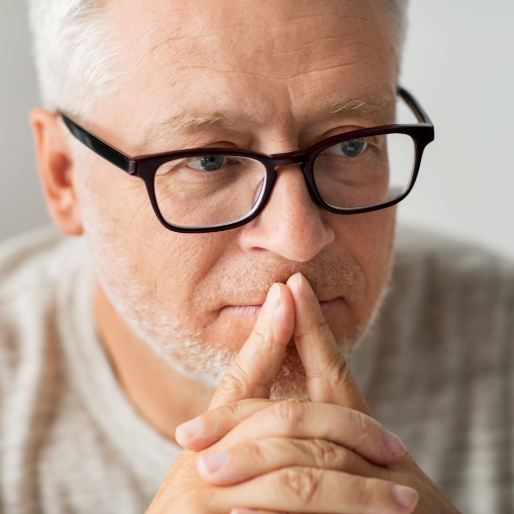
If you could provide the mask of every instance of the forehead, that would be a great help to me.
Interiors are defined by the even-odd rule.
[[[112,0],[109,9],[116,26],[120,41],[120,58],[124,72],[124,93],[132,98],[124,100],[124,111],[142,124],[147,120],[181,119],[224,115],[238,123],[268,124],[283,119],[288,121],[312,118],[321,108],[368,100],[380,104],[383,98],[394,93],[395,72],[394,52],[386,2],[381,0],[225,0],[218,2],[206,0]]]

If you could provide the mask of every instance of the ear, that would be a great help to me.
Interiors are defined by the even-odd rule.
[[[80,212],[80,207],[74,177],[74,159],[65,134],[59,115],[42,108],[37,108],[31,114],[31,123],[34,135],[36,151],[36,156],[38,167],[48,211],[51,218],[61,231],[68,235],[82,235],[83,229]]]

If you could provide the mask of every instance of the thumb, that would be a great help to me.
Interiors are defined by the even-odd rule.
[[[296,322],[294,336],[297,349],[305,370],[307,387],[312,402],[331,403],[347,407],[370,415],[370,410],[355,380],[348,367],[342,352],[325,320],[318,301],[307,279],[302,274],[296,274],[289,279],[287,283],[293,297],[296,315]]]
[[[294,306],[289,288],[283,284],[276,283],[270,288],[266,300],[261,309],[255,328],[238,355],[226,372],[210,403],[209,410],[222,405],[252,398],[269,398],[272,385],[277,374],[285,353],[287,345],[292,340],[294,323]]]

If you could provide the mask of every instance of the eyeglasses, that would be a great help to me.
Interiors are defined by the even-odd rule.
[[[257,217],[269,200],[277,176],[276,167],[298,163],[304,175],[307,187],[313,200],[329,212],[339,214],[358,214],[386,208],[396,204],[408,195],[415,183],[425,147],[434,140],[434,127],[430,119],[412,95],[400,87],[397,93],[411,109],[419,123],[407,125],[395,124],[351,131],[325,139],[304,150],[272,155],[268,155],[240,149],[200,148],[181,150],[132,158],[118,151],[81,127],[64,114],[60,113],[64,122],[72,134],[91,150],[122,170],[144,181],[155,213],[162,225],[170,230],[185,233],[197,233],[221,231],[242,226]]]

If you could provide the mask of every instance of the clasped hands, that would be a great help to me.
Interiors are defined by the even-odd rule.
[[[285,284],[274,284],[270,290],[253,332],[228,370],[216,392],[206,413],[178,427],[176,434],[177,442],[185,449],[171,467],[147,514],[191,514],[322,513],[361,514],[453,513],[457,511],[407,454],[400,439],[383,428],[370,414],[368,407],[341,354],[308,281],[298,273]],[[310,402],[293,400],[271,401],[270,391],[289,342],[293,337],[305,371]]]

